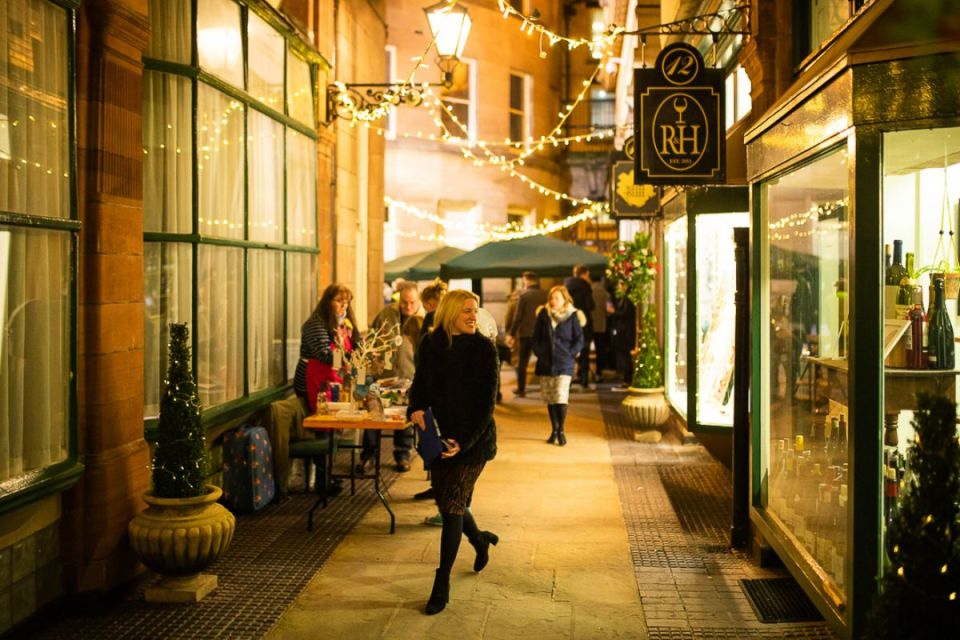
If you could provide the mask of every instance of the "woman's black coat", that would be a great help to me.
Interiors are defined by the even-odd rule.
[[[415,411],[431,408],[443,438],[451,438],[459,443],[462,451],[450,458],[438,458],[433,464],[449,465],[482,463],[494,458],[496,453],[496,427],[493,416],[499,381],[499,365],[496,349],[492,341],[478,333],[453,336],[451,345],[443,328],[436,328],[421,341],[418,351],[416,372],[409,394],[408,416]]]
[[[553,328],[548,307],[542,307],[538,310],[532,343],[533,350],[537,357],[535,372],[539,376],[573,375],[578,354],[584,347],[584,337],[580,311],[575,311]]]

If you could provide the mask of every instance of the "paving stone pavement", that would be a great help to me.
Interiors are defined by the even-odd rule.
[[[418,464],[390,488],[398,518],[397,535],[389,536],[385,511],[375,506],[355,527],[267,637],[275,639],[306,638],[481,638],[485,640],[529,638],[642,638],[647,636],[614,472],[595,393],[577,395],[567,426],[569,443],[565,448],[544,443],[549,431],[546,409],[535,392],[525,399],[508,398],[497,410],[499,452],[478,481],[472,510],[480,527],[498,533],[501,542],[491,549],[490,565],[478,575],[472,571],[474,551],[465,540],[452,575],[451,599],[446,609],[435,617],[423,615],[439,553],[439,528],[422,525],[423,518],[436,512],[433,505],[411,500],[411,496],[427,486]]]
[[[450,605],[438,616],[422,615],[439,555],[439,528],[422,525],[423,519],[435,513],[433,505],[411,499],[428,485],[419,464],[408,474],[386,473],[397,521],[397,535],[388,534],[389,518],[366,483],[359,483],[357,497],[340,496],[320,513],[314,532],[305,531],[305,512],[314,501],[310,494],[294,494],[291,499],[240,519],[234,545],[210,570],[221,578],[219,589],[198,605],[173,607],[144,603],[141,586],[115,603],[82,610],[52,609],[10,637],[134,639],[173,638],[443,638],[496,640],[516,637],[576,639],[643,638],[678,640],[749,638],[834,638],[824,623],[759,624],[737,581],[742,578],[780,577],[785,573],[757,568],[746,555],[729,551],[726,540],[730,506],[730,474],[699,445],[637,444],[619,416],[620,396],[603,387],[599,392],[571,393],[567,448],[546,445],[547,414],[534,385],[526,399],[507,398],[497,411],[500,452],[478,482],[474,512],[481,527],[499,533],[501,542],[491,550],[491,564],[479,575],[472,571],[473,549],[464,541],[454,572]],[[503,388],[512,387],[506,373]]]
[[[624,395],[602,388],[598,394],[620,493],[636,579],[651,639],[776,638],[836,638],[824,622],[761,624],[739,584],[739,580],[785,577],[786,571],[759,568],[747,554],[729,548],[729,529],[732,518],[732,482],[730,472],[698,444],[682,444],[666,441],[653,445],[634,442],[632,430],[625,424],[618,406]]]
[[[412,500],[412,495],[426,487],[425,476],[417,467],[390,488],[398,517],[397,535],[387,535],[387,515],[376,504],[351,532],[267,637],[273,639],[320,638],[443,638],[496,640],[521,637],[595,639],[618,638],[834,638],[824,623],[761,625],[739,586],[740,578],[779,577],[784,573],[756,568],[747,556],[727,549],[730,474],[699,445],[639,444],[618,417],[619,396],[604,389],[598,393],[573,393],[567,427],[568,447],[545,445],[547,414],[535,390],[524,399],[508,398],[498,409],[499,452],[478,481],[473,511],[481,528],[497,532],[502,542],[491,550],[491,563],[480,575],[472,572],[473,549],[464,541],[453,573],[450,604],[436,617],[422,614],[439,554],[439,529],[420,524],[435,511],[433,505]]]

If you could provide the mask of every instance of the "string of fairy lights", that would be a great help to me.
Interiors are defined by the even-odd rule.
[[[589,48],[591,52],[606,51],[609,47],[626,29],[613,25],[609,26],[604,33],[591,39],[581,38],[572,38],[555,33],[543,25],[539,19],[539,12],[535,10],[532,15],[527,15],[516,9],[506,0],[498,0],[498,6],[503,18],[518,17],[521,21],[520,31],[528,35],[539,34],[542,43],[545,38],[551,48],[562,42],[570,51],[574,50],[581,46]],[[541,48],[541,57],[545,57],[545,53]]]
[[[576,213],[557,220],[547,220],[534,225],[512,222],[502,225],[494,225],[487,223],[452,221],[398,199],[387,196],[384,199],[385,204],[415,217],[438,225],[446,230],[450,229],[469,230],[482,242],[511,240],[538,235],[551,234],[610,211],[607,202],[591,202]],[[399,230],[392,222],[387,229],[403,237],[416,237],[421,240],[438,241],[445,240],[445,236],[438,234],[423,235]]]

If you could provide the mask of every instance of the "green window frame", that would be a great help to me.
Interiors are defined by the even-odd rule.
[[[315,301],[319,249],[317,168],[318,78],[331,66],[302,40],[264,0],[150,0],[154,37],[144,55],[145,250],[145,426],[148,438],[156,425],[160,391],[166,368],[166,324],[177,320],[191,323],[193,367],[200,387],[204,424],[212,425],[249,411],[287,393],[299,354],[299,327]],[[183,161],[169,159],[173,153],[182,155]],[[150,171],[166,163],[163,171]]]
[[[0,34],[21,39],[23,46],[7,48],[9,69],[20,68],[23,78],[7,77],[9,91],[0,98],[0,180],[5,193],[0,199],[0,337],[0,372],[19,371],[19,375],[5,375],[4,392],[14,394],[14,403],[3,402],[4,410],[0,418],[0,469],[0,513],[9,512],[75,484],[84,467],[78,460],[76,407],[77,319],[78,292],[77,285],[80,223],[77,208],[77,157],[75,71],[74,49],[77,0],[9,0],[0,14]],[[56,63],[62,64],[61,87],[48,87],[43,83],[51,78],[47,57],[51,52],[28,41],[48,37]],[[46,388],[46,397],[26,402],[25,385],[35,388],[41,380],[52,385]],[[31,11],[33,31],[13,25],[19,11]],[[36,284],[37,280],[56,281],[62,283],[58,292]],[[56,156],[40,162],[40,148],[52,153]],[[33,197],[44,190],[61,196]],[[23,60],[18,65],[11,52],[19,52]],[[29,92],[18,91],[19,84],[31,85]],[[17,264],[18,252],[21,259],[29,252],[31,259]],[[31,74],[44,76],[36,82],[31,82]],[[32,74],[42,64],[43,74]],[[50,405],[42,411],[35,410],[42,404]],[[45,357],[35,355],[41,350],[49,354]],[[20,125],[22,133],[12,131]]]

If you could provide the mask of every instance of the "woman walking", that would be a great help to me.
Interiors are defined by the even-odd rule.
[[[436,312],[434,328],[422,341],[418,353],[416,372],[409,396],[408,417],[421,429],[425,429],[424,412],[430,407],[447,449],[431,464],[431,483],[443,521],[441,533],[440,560],[431,594],[425,610],[428,616],[443,610],[449,599],[450,575],[462,538],[464,534],[476,550],[474,570],[481,571],[489,560],[489,546],[498,544],[495,533],[480,531],[469,509],[475,484],[486,462],[494,458],[496,453],[496,429],[493,417],[499,372],[496,350],[493,342],[479,333],[477,319],[479,300],[475,294],[464,290],[452,290],[444,296]]]
[[[541,394],[547,405],[553,431],[546,442],[563,446],[568,442],[563,429],[567,412],[570,386],[578,354],[584,347],[584,337],[583,328],[586,324],[586,318],[582,311],[575,308],[567,287],[559,285],[549,289],[547,305],[538,308],[532,343],[537,359],[535,371],[541,382]]]

